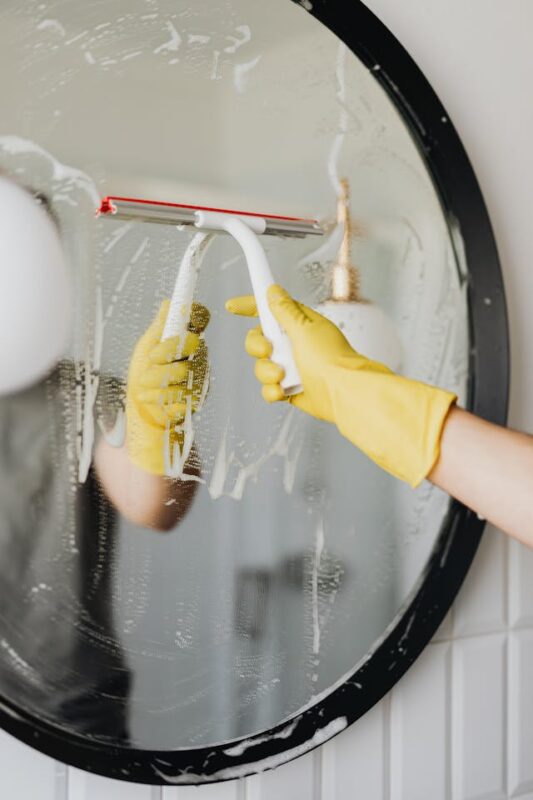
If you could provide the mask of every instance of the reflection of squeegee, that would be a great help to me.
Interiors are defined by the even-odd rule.
[[[102,201],[98,214],[113,216],[118,219],[182,226],[192,226],[203,232],[193,241],[182,265],[173,295],[168,317],[172,321],[172,331],[165,329],[165,336],[175,335],[185,314],[189,311],[200,260],[210,241],[212,233],[225,232],[234,237],[244,252],[263,330],[273,347],[272,360],[284,368],[285,376],[281,384],[288,396],[301,391],[301,381],[293,358],[289,340],[270,311],[267,299],[267,290],[274,282],[266,254],[258,235],[270,235],[294,238],[302,238],[308,235],[322,235],[323,231],[318,222],[312,220],[178,204],[109,196]]]

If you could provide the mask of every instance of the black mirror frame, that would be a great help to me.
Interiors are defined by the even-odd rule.
[[[342,683],[308,709],[272,729],[240,741],[200,748],[169,751],[149,751],[118,747],[86,739],[46,723],[17,708],[4,698],[0,699],[0,725],[11,734],[57,760],[110,778],[155,785],[201,784],[238,778],[278,766],[313,749],[361,717],[394,686],[429,642],[450,607],[468,571],[480,541],[484,524],[476,515],[456,502],[452,502],[442,531],[416,589],[388,633],[360,667]],[[501,424],[506,422],[509,384],[509,340],[503,280],[496,245],[482,194],[465,150],[445,110],[423,74],[399,42],[360,0],[294,0],[334,33],[361,59],[390,97],[409,128],[435,184],[452,235],[459,231],[466,249],[471,340],[469,408],[482,417]]]

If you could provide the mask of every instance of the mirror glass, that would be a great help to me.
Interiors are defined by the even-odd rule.
[[[251,292],[246,264],[238,245],[229,236],[216,236],[202,262],[194,299],[210,310],[210,322],[201,337],[204,367],[195,414],[189,420],[189,453],[177,477],[157,476],[132,464],[124,439],[126,390],[132,354],[171,291],[193,234],[178,227],[95,217],[100,197],[115,195],[319,219],[325,228],[322,239],[263,239],[275,279],[305,303],[318,307],[330,296],[332,271],[343,237],[335,223],[342,180],[349,181],[353,224],[352,259],[360,272],[360,296],[389,322],[369,333],[371,346],[393,331],[404,374],[455,390],[464,401],[468,376],[468,325],[461,243],[450,229],[424,162],[398,111],[372,74],[346,47],[302,8],[287,0],[129,0],[3,0],[0,11],[0,171],[30,190],[57,223],[66,250],[74,288],[74,325],[64,359],[38,384],[0,400],[0,694],[35,717],[90,738],[143,749],[168,749],[206,746],[252,735],[287,719],[339,684],[373,649],[415,590],[447,513],[448,497],[426,483],[415,492],[382,472],[329,426],[303,415],[287,403],[265,404],[242,342],[253,321],[230,315],[223,306],[227,298]]]

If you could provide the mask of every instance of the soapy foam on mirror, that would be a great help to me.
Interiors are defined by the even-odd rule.
[[[210,43],[211,37],[207,35],[197,34],[188,34],[187,40],[188,44],[198,44],[202,45]]]
[[[66,31],[64,27],[58,20],[52,19],[45,19],[38,24],[37,27],[38,30],[49,30],[59,34],[59,35],[63,37],[66,35]]]
[[[312,604],[313,626],[313,653],[318,654],[320,650],[320,631],[319,608],[319,596],[318,583],[319,573],[324,544],[324,521],[322,515],[318,522],[315,533],[315,547],[312,580]]]
[[[42,32],[40,46],[58,49],[60,40],[63,46],[77,46],[84,66],[106,70],[117,64],[121,64],[146,54],[142,49],[130,50],[124,32],[141,20],[148,40],[161,37],[161,24],[159,12],[139,15],[131,14],[118,17],[113,21],[97,24],[68,38],[65,26],[57,19],[44,19],[37,26],[37,30]],[[223,61],[228,63],[236,53],[253,39],[249,24],[238,25],[220,37],[215,48],[210,49],[209,45],[215,37],[207,33],[185,30],[178,30],[171,20],[164,20],[164,30],[168,37],[151,51],[156,58],[166,58],[168,65],[180,64],[182,49],[186,60],[197,61],[200,54],[207,60],[211,58],[211,79],[217,80],[222,78]],[[62,73],[62,80],[56,81],[55,86],[46,86],[45,91],[52,92],[72,79],[80,69],[81,63]],[[248,62],[234,67],[235,88],[244,86],[246,73],[250,67]],[[104,49],[112,48],[113,57],[98,55]],[[117,32],[122,43],[121,47],[117,46]]]
[[[233,265],[237,263],[243,259],[243,255],[244,254],[240,253],[235,256],[222,262],[219,266],[220,271],[222,271]]]
[[[289,435],[293,422],[294,408],[291,408],[287,413],[284,419],[277,437],[274,443],[267,452],[256,461],[241,468],[238,474],[233,488],[230,494],[231,499],[241,500],[243,496],[246,483],[251,479],[256,481],[262,467],[274,456],[287,457],[291,448],[291,443]]]
[[[236,64],[234,68],[234,83],[236,91],[240,94],[244,94],[247,87],[249,74],[259,63],[262,56],[260,55],[248,62]]]
[[[159,46],[154,50],[154,54],[158,54],[166,52],[177,52],[182,42],[182,38],[170,20],[166,22],[166,27],[170,35],[170,39],[166,42]]]
[[[241,34],[240,38],[230,35],[226,37],[232,41],[232,44],[224,48],[224,53],[230,54],[234,54],[244,45],[250,42],[252,37],[251,33],[251,29],[249,25],[238,25],[236,28],[237,32]]]
[[[67,188],[75,186],[88,193],[94,203],[94,208],[98,207],[100,200],[96,187],[88,175],[77,169],[60,163],[51,154],[35,143],[31,141],[18,136],[10,135],[0,137],[0,150],[8,153],[12,155],[24,155],[33,154],[42,157],[53,170],[53,180],[58,182],[64,182]]]
[[[210,495],[213,500],[220,498],[224,493],[224,487],[229,471],[234,460],[234,453],[232,452],[228,458],[227,452],[227,443],[229,424],[228,420],[221,438],[218,450],[215,459],[211,475],[211,480],[208,489]]]
[[[142,242],[124,269],[113,291],[111,301],[108,305],[104,317],[103,325],[105,330],[105,328],[114,311],[115,305],[126,284],[133,267],[137,262],[146,249],[149,243],[148,236]],[[116,244],[117,240],[113,242]],[[106,248],[106,252],[108,252],[107,247]]]
[[[116,229],[113,233],[109,238],[109,240],[104,248],[104,253],[109,253],[127,233],[131,230],[133,226],[133,222],[128,222]]]
[[[88,31],[86,30],[65,41],[65,46],[69,46],[81,40],[87,36],[88,35]]]
[[[211,80],[218,80],[222,79],[221,68],[222,55],[233,55],[242,47],[250,42],[252,38],[251,29],[249,25],[244,24],[236,26],[235,30],[240,34],[239,36],[229,35],[226,36],[232,43],[220,49],[214,49],[212,52],[212,59]],[[233,71],[235,88],[240,92],[240,86],[244,92],[244,76],[249,71],[259,62],[260,56],[254,61],[235,66]]]
[[[220,442],[215,460],[210,484],[208,489],[212,499],[217,499],[224,495],[234,500],[242,500],[247,483],[251,480],[256,481],[263,466],[274,456],[280,456],[285,462],[283,484],[288,494],[292,493],[297,464],[302,448],[302,444],[294,448],[294,435],[290,435],[293,420],[294,408],[290,408],[285,417],[278,434],[272,446],[258,460],[246,465],[241,464],[231,491],[224,491],[230,469],[238,460],[234,451],[228,455],[227,446],[229,422],[226,426]]]
[[[121,61],[128,61],[132,59],[140,56],[143,55],[143,51],[135,51],[124,55],[121,59]]]
[[[213,50],[213,58],[211,76],[211,80],[219,80],[221,76],[219,70],[219,63],[221,54],[219,50]]]
[[[178,431],[183,433],[183,442],[181,450],[178,443],[174,443],[171,449],[170,445],[171,433],[171,424],[167,423],[164,440],[164,457],[165,475],[172,478],[179,479],[183,477],[184,466],[190,456],[194,442],[195,433],[192,423],[192,399],[190,395],[186,399],[186,409],[184,422],[178,426],[173,427],[173,431]]]
[[[347,47],[341,42],[338,49],[336,73],[337,81],[337,97],[340,105],[339,128],[338,132],[334,140],[328,161],[328,174],[336,195],[339,196],[342,192],[338,167],[340,155],[348,130],[348,114],[345,107],[346,99],[346,82],[345,65],[346,61]]]
[[[303,446],[303,438],[299,444],[294,444],[292,439],[291,446],[287,446],[287,451],[284,456],[284,461],[283,484],[286,494],[290,495],[293,491],[298,463]]]

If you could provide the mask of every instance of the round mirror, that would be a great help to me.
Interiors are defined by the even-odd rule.
[[[74,286],[74,320],[67,349],[44,381],[0,399],[0,721],[9,732],[63,761],[117,778],[150,783],[196,783],[233,778],[282,763],[329,739],[371,707],[409,667],[442,620],[467,570],[481,534],[481,522],[428,483],[414,491],[379,470],[330,426],[305,416],[288,404],[264,404],[242,343],[250,323],[227,314],[225,300],[251,291],[246,259],[233,238],[217,234],[199,260],[189,337],[203,353],[199,386],[190,387],[184,438],[169,444],[165,420],[137,421],[141,434],[163,427],[157,446],[163,469],[147,467],[145,439],[133,453],[127,395],[147,346],[155,347],[162,335],[161,309],[196,242],[188,226],[95,214],[106,195],[319,220],[322,236],[264,236],[264,246],[274,277],[294,295],[335,319],[355,346],[411,377],[454,390],[462,403],[498,422],[505,413],[507,378],[505,311],[498,261],[483,201],[463,149],[443,108],[401,46],[360,3],[239,0],[26,1],[4,0],[0,14],[1,103],[0,172],[41,198],[61,234]]]

